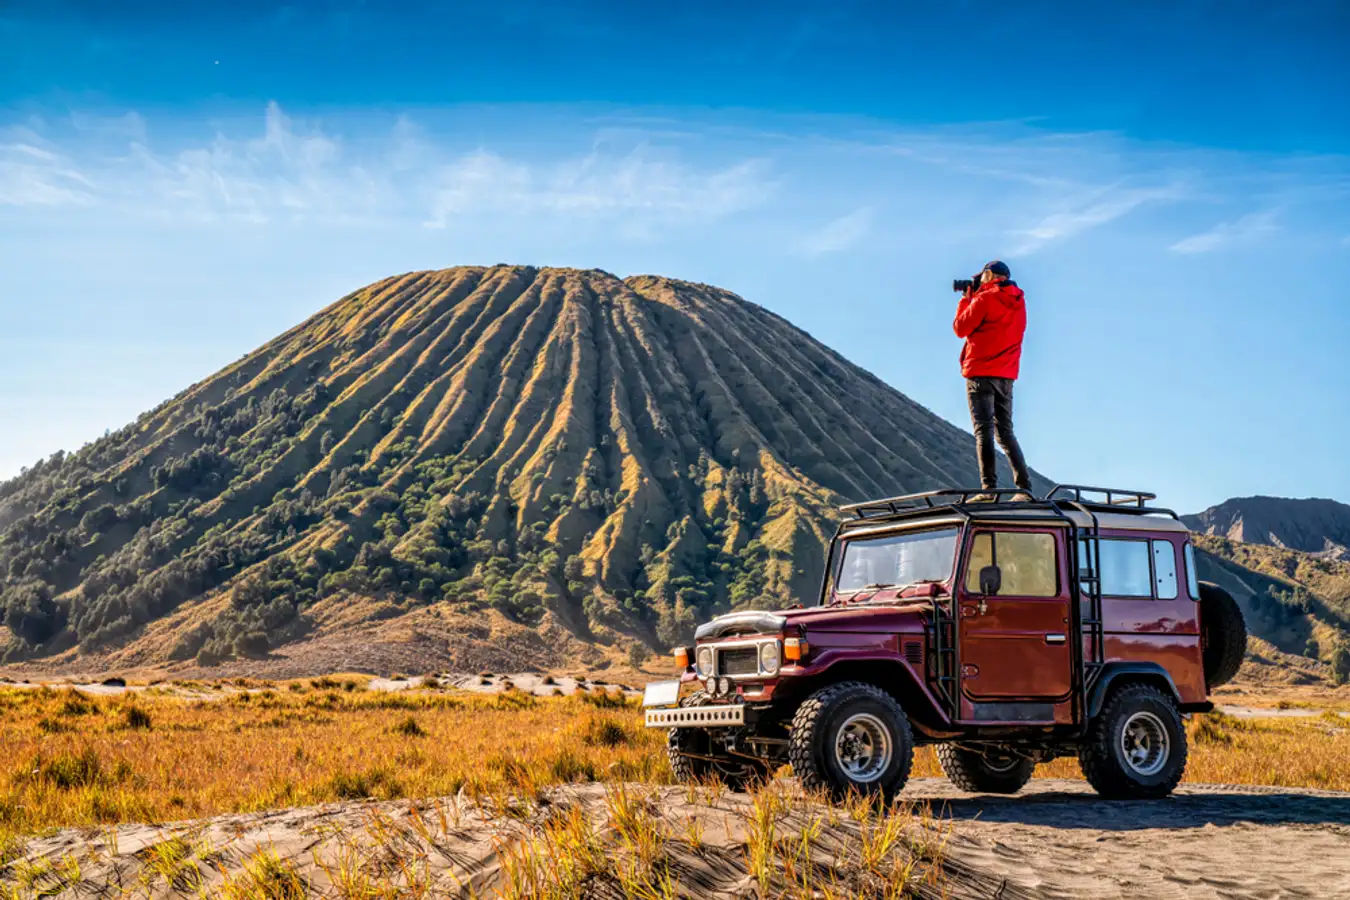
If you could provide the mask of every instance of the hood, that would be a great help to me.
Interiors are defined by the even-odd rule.
[[[932,607],[929,599],[896,599],[892,593],[885,597],[878,597],[875,601],[826,607],[797,608],[774,611],[753,611],[734,613],[719,617],[699,627],[695,633],[696,642],[740,635],[781,633],[785,628],[804,628],[809,633],[818,632],[919,631],[924,627],[925,613]]]

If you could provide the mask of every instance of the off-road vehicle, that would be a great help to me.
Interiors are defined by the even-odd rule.
[[[1015,491],[941,490],[846,506],[831,545],[818,603],[812,607],[730,613],[697,628],[695,645],[674,651],[685,671],[680,680],[650,685],[645,698],[647,727],[669,729],[669,757],[678,779],[720,778],[736,789],[788,762],[805,786],[840,794],[853,790],[891,795],[905,785],[915,744],[935,744],[942,769],[959,788],[1011,794],[1027,783],[1037,762],[1077,755],[1085,777],[1101,795],[1113,798],[1156,798],[1168,795],[1181,779],[1188,755],[1183,715],[1212,710],[1207,693],[1236,675],[1246,644],[1245,624],[1233,598],[1215,585],[1198,582],[1189,533],[1172,511],[1151,506],[1155,494],[1062,484],[1038,500]]]

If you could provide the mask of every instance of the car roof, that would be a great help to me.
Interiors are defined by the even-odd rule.
[[[1063,484],[1036,498],[1018,489],[947,488],[841,506],[844,517],[837,534],[842,536],[988,523],[1031,524],[1127,531],[1185,533],[1189,531],[1172,510],[1150,505],[1157,495],[1143,491]]]
[[[976,526],[994,524],[1067,526],[1070,521],[1079,528],[1091,529],[1095,517],[1097,527],[1103,530],[1177,533],[1186,533],[1189,529],[1177,519],[1165,515],[1115,512],[1065,508],[1057,512],[1037,505],[1019,509],[1010,504],[986,511],[967,510],[967,515],[955,515],[951,509],[935,509],[929,514],[912,514],[896,520],[886,518],[845,520],[841,527],[841,537],[848,537],[971,525]]]

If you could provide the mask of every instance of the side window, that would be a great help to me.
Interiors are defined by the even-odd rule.
[[[1195,555],[1193,546],[1187,541],[1184,550],[1185,564],[1189,596],[1193,600],[1198,601],[1200,597]]]
[[[1178,598],[1178,587],[1174,546],[1168,541],[1156,540],[1152,542],[1153,555],[1154,577],[1157,598],[1169,600]]]
[[[1104,596],[1152,598],[1153,594],[1149,541],[1103,539],[1100,543],[1101,592]]]
[[[980,593],[980,573],[985,567],[997,566],[1000,572],[1000,586],[997,593],[1004,596],[1049,597],[1058,595],[1055,541],[1053,534],[1028,532],[984,532],[976,535],[973,541],[966,576],[966,590],[971,593]]]

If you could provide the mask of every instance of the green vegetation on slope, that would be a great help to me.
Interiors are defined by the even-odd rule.
[[[1350,676],[1350,563],[1277,547],[1233,541],[1225,538],[1195,534],[1193,540],[1202,552],[1197,556],[1200,578],[1221,584],[1240,601],[1251,633],[1267,641],[1280,650],[1331,664],[1333,674],[1343,681]]]
[[[72,454],[56,454],[0,487],[0,612],[6,632],[3,661],[132,647],[160,625],[138,662],[258,656],[312,628],[308,611],[326,597],[376,597],[386,613],[439,603],[470,612],[489,608],[527,626],[555,623],[584,642],[603,632],[655,645],[677,641],[699,620],[735,606],[790,603],[814,592],[838,501],[976,481],[971,438],[762,308],[715,288],[644,276],[621,281],[603,272],[509,267],[463,268],[393,277],[362,289],[119,431]]]

